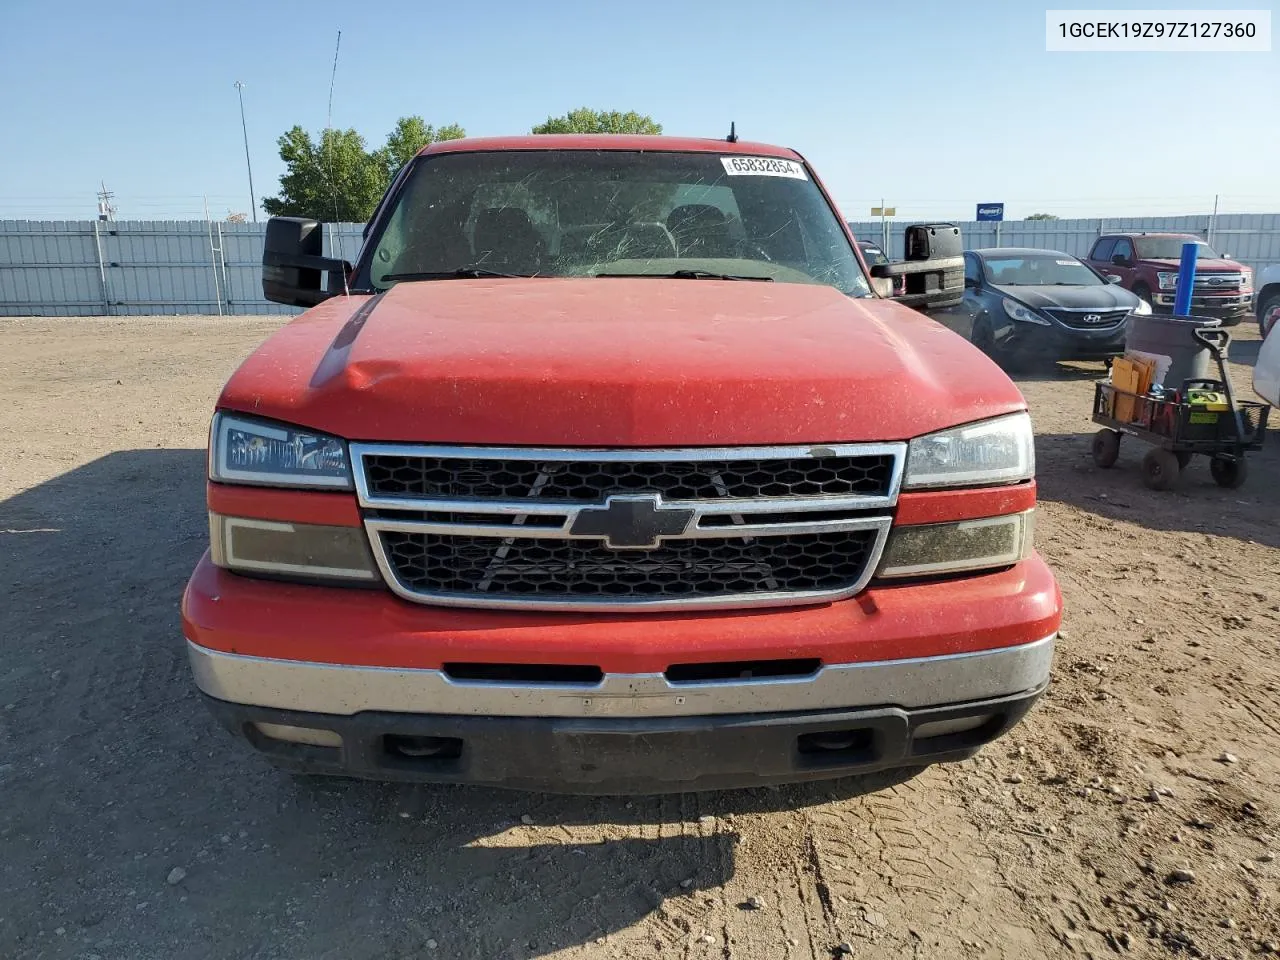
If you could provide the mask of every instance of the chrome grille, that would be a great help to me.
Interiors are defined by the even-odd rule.
[[[1243,275],[1239,273],[1197,273],[1193,282],[1193,289],[1203,292],[1212,292],[1225,294],[1238,292],[1242,286],[1243,280]]]
[[[593,450],[451,447],[351,444],[358,495],[373,549],[387,584],[400,596],[418,602],[481,607],[612,610],[780,605],[834,599],[858,592],[873,573],[890,526],[905,458],[905,443],[793,447],[653,450]]]
[[[1128,309],[1114,309],[1050,308],[1045,311],[1063,324],[1074,328],[1085,329],[1106,329],[1124,322],[1131,313]]]

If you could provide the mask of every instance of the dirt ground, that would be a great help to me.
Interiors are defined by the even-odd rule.
[[[990,958],[1087,957],[1242,957],[1280,950],[1280,589],[1280,442],[1251,461],[1252,479],[1241,491],[1220,491],[1198,461],[1176,493],[1147,492],[1137,470],[1140,448],[1129,441],[1115,470],[1096,470],[1089,457],[1091,383],[1101,366],[1065,367],[1021,383],[1036,418],[1041,498],[1037,545],[1058,573],[1068,609],[1051,691],[1021,727],[978,757],[863,796],[848,784],[634,800],[549,797],[482,790],[293,779],[268,767],[214,724],[190,684],[177,613],[180,591],[205,542],[203,451],[210,407],[226,376],[281,318],[0,321],[0,958],[531,958],[536,957],[829,958],[846,946],[853,957]],[[1257,350],[1255,327],[1242,326],[1234,353],[1245,365]]]

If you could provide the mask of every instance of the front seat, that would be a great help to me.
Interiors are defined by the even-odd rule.
[[[676,247],[673,239],[663,224],[654,222],[636,222],[626,226],[613,255],[615,259],[638,259],[649,260],[674,258],[676,254]]]
[[[475,224],[473,245],[476,265],[491,269],[524,274],[536,273],[542,266],[546,248],[545,241],[526,212],[515,207],[485,209],[479,213]]]
[[[705,204],[686,204],[673,209],[666,219],[667,228],[674,239],[681,257],[726,258],[734,256],[733,245],[729,233],[726,217],[718,207]]]

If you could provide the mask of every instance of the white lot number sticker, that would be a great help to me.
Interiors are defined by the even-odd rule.
[[[802,165],[790,160],[766,157],[722,157],[721,160],[727,175],[751,175],[774,176],[803,180],[807,180],[807,176]]]

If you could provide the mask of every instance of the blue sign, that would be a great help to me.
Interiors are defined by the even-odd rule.
[[[977,221],[1003,221],[1004,205],[1001,201],[1001,203],[981,203],[977,205]]]

